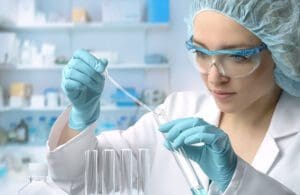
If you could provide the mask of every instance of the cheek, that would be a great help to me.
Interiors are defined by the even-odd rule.
[[[273,90],[276,85],[273,74],[274,67],[274,63],[273,62],[270,58],[266,58],[266,60],[262,61],[262,65],[251,75],[240,82],[240,87],[242,87],[244,92],[248,92],[248,96],[254,96],[257,98],[264,95],[268,94],[272,90]]]
[[[208,88],[208,76],[203,74],[200,74],[202,80],[206,87]]]

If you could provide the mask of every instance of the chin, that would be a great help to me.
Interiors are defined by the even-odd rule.
[[[231,102],[229,103],[225,103],[216,101],[215,100],[216,104],[220,110],[221,112],[228,113],[234,113],[238,111],[239,110],[239,106],[238,105]]]

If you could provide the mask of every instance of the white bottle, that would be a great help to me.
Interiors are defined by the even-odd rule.
[[[51,186],[47,181],[48,170],[47,169],[47,165],[42,163],[30,163],[29,166],[30,178],[30,182],[19,190],[18,195],[53,195],[57,194],[57,193],[54,187]]]
[[[23,65],[27,65],[27,66],[31,64],[32,60],[31,61],[32,56],[31,49],[31,44],[29,40],[25,40],[22,47],[21,56],[21,64]]]

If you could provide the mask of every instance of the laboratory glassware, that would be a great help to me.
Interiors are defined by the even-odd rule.
[[[121,149],[120,169],[120,195],[129,195],[133,194],[133,153],[131,149]]]
[[[176,150],[174,148],[172,153],[174,158],[185,178],[193,194],[194,195],[205,195],[206,193],[204,188],[196,172],[182,147],[181,147]],[[107,69],[104,72],[105,78],[106,76],[113,85],[114,85],[135,102],[139,105],[143,107],[147,110],[152,113],[156,121],[158,126],[159,126],[169,121],[166,115],[162,109],[158,111],[155,111],[132,95],[128,92],[117,82],[111,77]]]
[[[138,177],[137,181],[138,185],[137,192],[138,190],[138,195],[148,195],[148,182],[150,174],[150,150],[146,148],[141,148],[139,149],[138,150]]]
[[[114,195],[116,190],[115,187],[116,183],[115,170],[116,161],[115,156],[115,150],[111,149],[104,149],[102,153],[102,195]]]
[[[172,150],[173,157],[175,158],[176,162],[183,174],[193,194],[194,195],[205,195],[206,193],[204,188],[193,166],[184,149],[184,148],[181,147],[177,149],[171,148]],[[157,109],[154,115],[156,121],[159,126],[169,121],[169,120],[166,114],[163,109]],[[172,147],[172,144],[170,144],[170,147]],[[163,133],[164,137],[166,136]],[[200,146],[202,145],[201,143]]]
[[[85,195],[97,195],[98,193],[98,151],[96,150],[87,150],[85,153],[85,181],[84,179],[85,185]]]
[[[18,191],[18,195],[42,195],[40,194],[47,195],[53,195],[57,194],[57,192],[47,181],[48,170],[46,164],[38,163],[30,163],[29,166],[30,177],[29,181],[31,181],[23,187]]]

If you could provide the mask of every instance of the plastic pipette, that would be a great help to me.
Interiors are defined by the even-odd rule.
[[[188,159],[186,154],[183,148],[179,148],[179,149],[173,151],[172,153],[175,160],[183,174],[191,190],[193,195],[205,195],[206,193],[202,184],[192,165],[190,160]],[[156,121],[159,126],[164,123],[168,122],[168,119],[166,115],[163,110],[159,110],[157,114],[155,111],[132,95],[128,92],[117,82],[111,77],[107,69],[106,69],[104,73],[104,74],[112,84],[120,90],[137,104],[143,107],[147,110],[152,113]]]

